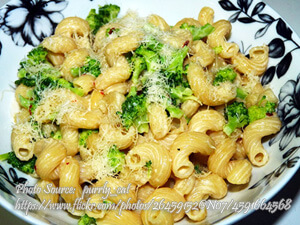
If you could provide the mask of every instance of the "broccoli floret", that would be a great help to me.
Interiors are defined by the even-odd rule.
[[[47,59],[47,57],[48,51],[44,48],[40,46],[37,47],[32,49],[27,55],[25,59],[20,62],[20,67],[18,70],[18,74],[19,80],[15,81],[16,85],[23,84],[30,87],[34,86],[34,84],[35,80],[31,78],[32,73],[30,70],[31,68],[35,68],[34,71],[35,71],[40,68],[44,69],[51,66],[51,65]],[[47,65],[45,66],[40,66],[42,65]]]
[[[248,94],[244,89],[237,87],[236,92],[236,97],[244,100],[246,98]]]
[[[178,86],[174,88],[171,88],[170,93],[171,96],[176,105],[180,105],[178,104],[185,102],[187,100],[193,100],[197,102],[199,102],[199,100],[193,94],[192,90],[189,88],[181,86]]]
[[[150,159],[149,162],[148,160],[144,166],[146,169],[147,167],[147,173],[148,177],[151,177],[152,167],[152,162]]]
[[[241,128],[249,124],[249,120],[248,111],[244,103],[242,102],[233,102],[232,104],[228,105],[225,109],[225,117],[227,120],[228,121],[223,128],[223,130],[229,137],[233,131],[238,128]]]
[[[255,105],[248,108],[249,119],[249,123],[252,123],[253,121],[265,118],[267,115],[271,115],[275,112],[276,104],[268,101],[263,105],[262,103],[266,100],[266,95],[265,97],[264,95],[258,104],[259,105]]]
[[[11,152],[7,153],[0,155],[0,161],[5,161],[5,160],[15,168],[16,168],[21,171],[25,173],[30,174],[34,173],[35,168],[35,163],[37,158],[34,155],[30,160],[26,161],[23,161],[17,158],[17,157],[14,152]]]
[[[237,75],[235,71],[230,67],[225,67],[227,68],[220,69],[217,73],[213,82],[214,87],[215,86],[219,86],[221,82],[222,83],[228,81],[233,82]]]
[[[62,134],[60,130],[55,131],[57,132],[52,131],[51,134],[51,136],[53,139],[60,140],[62,139]]]
[[[113,204],[113,202],[109,200],[103,200],[103,203],[106,204]]]
[[[268,102],[265,104],[266,114],[271,114],[275,112],[276,107],[276,103]]]
[[[45,73],[46,74],[38,74],[39,77],[36,79],[39,79],[39,86],[34,89],[39,93],[50,87],[51,88],[59,88],[59,87],[68,89],[74,93],[80,96],[82,96],[85,94],[83,89],[75,87],[74,86],[72,82],[68,81],[63,78],[60,78],[54,75],[49,74]]]
[[[117,174],[122,170],[123,166],[125,163],[125,153],[120,151],[117,147],[118,146],[114,145],[109,149],[108,153],[107,157],[108,157],[109,166],[112,168],[113,172],[113,173]]]
[[[90,217],[86,214],[82,216],[81,216],[78,222],[78,225],[96,225],[96,219],[92,217]]]
[[[87,147],[87,144],[86,143],[89,136],[93,133],[97,133],[98,131],[99,130],[94,130],[89,129],[85,130],[80,130],[79,137],[79,145],[85,147]]]
[[[158,53],[160,53],[162,49],[165,46],[162,43],[158,41],[155,37],[151,36],[150,36],[144,44],[146,48]]]
[[[65,88],[70,90],[79,96],[83,96],[85,93],[83,89],[81,88],[74,87],[73,83],[68,81],[61,77],[60,71],[51,64],[47,59],[48,51],[42,47],[37,47],[32,50],[28,53],[27,58],[20,63],[21,67],[19,69],[18,75],[19,79],[14,82],[17,86],[22,84],[28,87],[34,87],[31,91],[31,95],[21,96],[20,94],[18,97],[20,101],[21,105],[29,111],[30,115],[32,115],[37,107],[43,96],[43,92],[46,90],[58,88]]]
[[[97,9],[91,9],[86,19],[89,24],[91,29],[94,34],[96,34],[100,27],[109,22],[117,17],[120,11],[120,7],[116,5],[110,4],[109,5],[99,6],[98,11],[97,13],[96,10]]]
[[[173,86],[181,85],[183,81],[183,74],[187,73],[186,72],[185,69],[183,65],[184,60],[187,55],[189,48],[186,46],[183,47],[183,48],[173,52],[172,56],[172,60],[165,70],[165,73],[170,85]]]
[[[6,161],[9,157],[10,153],[3,153],[5,154],[1,154],[0,157],[0,161]]]
[[[37,99],[45,89],[60,87],[66,88],[81,96],[85,95],[83,89],[74,87],[73,83],[70,82],[62,78],[60,78],[61,74],[60,74],[59,70],[52,66],[47,60],[46,56],[48,52],[47,50],[41,47],[37,47],[28,53],[27,58],[21,62],[21,66],[19,70],[18,75],[19,79],[14,83],[17,85],[23,84],[29,87],[35,87],[34,91],[36,94]]]
[[[161,51],[164,45],[157,40],[153,37],[149,37],[140,47],[136,49],[135,53],[139,56],[143,57],[146,63],[146,67],[148,71],[153,72],[158,70],[159,69],[160,69],[162,61],[164,60],[162,54],[161,56]]]
[[[160,61],[160,56],[156,53],[158,52],[152,51],[153,50],[147,48],[145,45],[141,45],[140,47],[136,49],[135,53],[143,57],[146,64],[147,71],[152,72],[156,71],[159,67]]]
[[[142,72],[147,68],[146,65],[146,63],[144,57],[138,56],[135,54],[129,59],[130,65],[131,63],[132,73],[131,78],[132,84],[130,90],[128,94],[128,98],[130,96],[135,96],[137,93],[137,86],[139,82],[139,77]]]
[[[133,55],[130,60],[132,67],[132,74],[131,79],[133,84],[136,85],[137,85],[138,81],[138,79],[140,75],[147,67],[146,68],[146,63],[144,58],[136,55]]]
[[[166,107],[166,110],[169,112],[170,116],[170,117],[175,118],[176,118],[180,119],[184,114],[184,112],[179,108],[173,105],[170,105]]]
[[[29,100],[29,99],[22,97],[24,96],[19,95],[20,105],[25,108],[29,110],[30,115],[33,114],[37,106],[38,102],[33,100]]]
[[[39,65],[39,64],[48,62],[46,58],[48,53],[48,51],[44,48],[40,46],[37,47],[32,49],[27,55],[27,59],[24,61],[23,61],[20,63],[22,68],[29,65]]]
[[[94,59],[89,56],[88,56],[85,61],[84,65],[81,67],[71,68],[71,73],[73,77],[79,76],[83,74],[87,74],[87,73],[92,75],[96,77],[98,77],[101,73],[101,67],[100,62],[96,59]]]
[[[180,27],[182,29],[186,29],[190,31],[193,37],[193,40],[199,40],[207,36],[213,32],[215,28],[210,24],[208,23],[203,26],[199,27],[197,27],[193,25],[188,25],[187,23],[183,23]]]
[[[153,37],[149,37],[139,48],[136,49],[135,53],[139,56],[143,57],[146,63],[147,71],[152,72],[156,71],[161,72],[164,74],[168,81],[169,85],[174,87],[183,83],[183,75],[187,72],[183,66],[183,62],[188,52],[189,48],[186,46],[180,49],[176,49],[172,50],[172,54],[169,61],[166,60],[167,56],[165,56],[162,50],[164,49],[164,44],[161,43]]]
[[[83,89],[75,87],[74,87],[73,83],[66,80],[62,78],[57,79],[51,81],[55,84],[56,82],[58,86],[58,87],[62,87],[70,90],[74,93],[80,96],[84,96],[85,93]]]
[[[127,129],[129,129],[134,124],[136,128],[137,127],[139,133],[148,132],[148,124],[147,109],[147,105],[146,98],[144,94],[128,96],[122,105],[122,112],[118,112],[119,116],[121,117],[123,126]]]
[[[17,86],[21,84],[23,84],[28,87],[32,87],[36,85],[36,83],[35,79],[22,77],[23,78],[19,78],[21,79],[15,81],[15,83]]]
[[[121,116],[123,126],[127,129],[134,124],[137,128],[139,133],[148,132],[149,128],[147,114],[147,91],[149,90],[147,86],[147,80],[152,73],[159,74],[157,80],[154,79],[154,86],[165,90],[165,95],[160,96],[155,100],[162,99],[162,101],[157,103],[162,104],[169,114],[169,116],[176,118],[182,118],[183,113],[178,106],[184,101],[188,99],[193,99],[197,100],[190,89],[186,87],[189,86],[183,75],[186,74],[186,69],[183,65],[184,60],[188,52],[188,47],[184,46],[183,48],[177,49],[165,45],[150,35],[136,50],[130,60],[133,70],[131,79],[132,81],[132,85],[125,101],[122,106],[122,112],[117,113]],[[147,70],[146,76],[142,76],[140,84],[138,83],[140,75],[145,70]],[[142,94],[138,94],[137,86],[142,89]],[[163,83],[163,87],[159,86]],[[165,48],[169,51],[164,51]]]
[[[39,80],[40,78],[39,85],[34,88],[32,92],[33,92],[32,96],[29,98],[19,95],[20,105],[25,108],[29,110],[30,114],[33,114],[41,99],[41,94],[45,89],[50,88],[62,87],[70,90],[76,94],[80,96],[84,96],[84,91],[83,89],[74,87],[72,83],[62,78],[58,78],[54,76],[40,75]]]
[[[223,50],[222,46],[217,46],[219,47],[214,47],[213,50],[214,50],[216,54],[220,54]]]

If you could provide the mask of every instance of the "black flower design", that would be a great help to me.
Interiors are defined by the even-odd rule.
[[[0,54],[1,56],[2,48],[2,43],[0,41]]]
[[[230,0],[220,0],[219,3],[222,8],[227,11],[234,11],[234,14],[231,15],[228,20],[232,23],[238,21],[245,24],[252,23],[256,22],[265,25],[259,29],[255,34],[255,38],[259,38],[263,36],[267,31],[271,25],[273,23],[278,21],[268,14],[263,13],[264,7],[265,9],[266,4],[262,2],[258,2],[253,8],[251,11],[250,8],[251,4],[252,6],[253,0],[237,0],[237,6],[233,4]]]
[[[8,173],[4,170],[4,169],[0,164],[0,189],[8,194],[12,195],[14,194],[10,191],[10,187],[6,185],[8,183],[14,187],[19,184],[25,184],[27,180],[26,178],[20,177],[18,175],[14,168],[9,168]],[[29,195],[29,196],[34,197],[33,195]]]
[[[280,131],[275,138],[271,139],[269,143],[271,145],[279,141],[279,148],[281,151],[285,149],[292,140],[296,137],[300,137],[300,74],[299,74],[296,81],[292,80],[287,81],[282,87],[280,91],[279,97],[278,114],[279,117],[282,122],[282,127]]]
[[[263,76],[261,80],[261,84],[265,85],[269,84],[273,79],[276,73],[278,79],[279,79],[287,73],[289,69],[292,62],[293,58],[292,52],[300,49],[300,45],[296,42],[293,40],[292,35],[293,32],[281,18],[279,18],[276,27],[276,31],[279,36],[275,38],[268,44],[269,48],[269,57],[275,59],[279,58],[280,60],[278,64],[273,66],[269,67]],[[286,43],[288,42],[292,43],[295,47],[292,49],[286,49],[285,43]]]
[[[11,36],[15,44],[19,46],[23,46],[27,44],[34,46],[38,45],[45,37],[49,36],[53,33],[55,26],[63,19],[63,15],[60,12],[67,6],[67,2],[64,0],[56,0],[52,1],[48,0],[16,0],[2,8],[0,12],[0,27],[6,34]]]

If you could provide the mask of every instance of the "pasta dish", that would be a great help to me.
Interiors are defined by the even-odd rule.
[[[36,195],[41,202],[63,202],[74,206],[79,201],[96,205],[103,204],[116,207],[107,209],[100,208],[67,210],[79,219],[79,224],[174,224],[185,217],[192,221],[203,221],[207,216],[207,209],[192,204],[209,198],[223,199],[228,191],[228,184],[237,185],[246,184],[251,180],[252,167],[261,167],[268,163],[269,155],[262,145],[262,138],[278,132],[281,126],[276,110],[278,99],[270,88],[261,85],[260,78],[268,67],[268,45],[252,47],[247,55],[243,54],[236,43],[228,41],[232,27],[228,20],[214,21],[214,10],[208,7],[201,8],[198,18],[185,18],[170,26],[161,16],[153,14],[142,18],[135,12],[129,12],[122,17],[117,17],[120,9],[117,5],[105,5],[97,10],[92,9],[86,19],[75,17],[67,17],[58,24],[53,35],[45,38],[41,44],[30,51],[21,62],[16,83],[15,96],[20,108],[16,115],[11,136],[12,152],[6,154],[8,163],[37,178],[37,184],[43,191]],[[163,200],[168,208],[149,208],[145,210],[124,209],[120,212],[121,202],[130,203],[157,203]],[[104,187],[109,188],[110,194],[90,190]],[[193,207],[188,210],[181,206],[190,201]],[[60,192],[50,192],[48,187],[59,188]]]

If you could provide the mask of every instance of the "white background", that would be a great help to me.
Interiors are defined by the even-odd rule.
[[[279,201],[283,198],[290,198],[293,200],[291,209],[287,211],[278,211],[274,214],[264,211],[257,211],[238,222],[234,225],[244,224],[242,225],[258,225],[262,224],[267,225],[271,224],[282,225],[296,225],[300,224],[300,193],[299,189],[300,177],[300,171],[298,171],[286,186],[276,195],[270,201]],[[265,2],[281,15],[294,30],[300,36],[300,0],[263,0]],[[29,225],[13,215],[4,209],[0,205],[0,225]],[[0,6],[4,5],[8,0],[0,0]]]

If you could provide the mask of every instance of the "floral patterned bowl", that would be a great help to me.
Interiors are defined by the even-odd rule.
[[[151,1],[125,0],[110,0],[109,3],[115,3],[121,7],[121,14],[125,13],[128,9],[137,10],[142,17],[154,13],[161,15],[170,25],[184,17],[197,17],[199,10],[206,5],[215,9],[215,20],[222,19],[228,19],[233,25],[232,34],[230,40],[239,44],[241,51],[246,54],[251,46],[266,44],[269,46],[269,53],[270,59],[267,71],[261,78],[261,83],[270,86],[278,96],[279,102],[277,112],[282,122],[282,128],[277,135],[263,143],[270,154],[270,160],[267,165],[261,168],[254,168],[251,180],[248,185],[241,187],[239,191],[233,190],[221,201],[252,202],[262,199],[268,200],[282,188],[299,168],[300,149],[300,72],[296,59],[300,59],[300,39],[279,15],[264,3],[257,0],[207,0],[199,1],[195,0],[185,1],[180,0],[166,1],[155,0]],[[32,47],[37,45],[46,37],[52,34],[57,24],[65,17],[72,16],[86,17],[90,9],[98,6],[99,2],[91,0],[56,0],[52,1],[44,0],[29,1],[25,0],[13,0],[0,9],[0,88],[1,92],[0,105],[0,141],[2,146],[0,153],[8,152],[11,148],[10,137],[11,127],[13,123],[13,115],[17,109],[14,99],[13,87],[20,61]],[[77,224],[76,219],[63,211],[40,210],[36,209],[26,212],[14,209],[19,200],[26,200],[37,203],[33,195],[16,193],[15,185],[25,184],[32,187],[37,180],[16,170],[4,162],[0,162],[0,202],[3,207],[30,223],[39,224]],[[197,224],[218,223],[232,223],[245,215],[228,208],[222,211],[216,210],[210,211],[206,220]],[[177,224],[190,224],[186,219]]]

